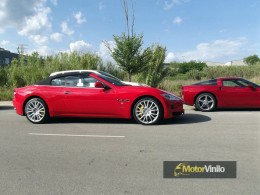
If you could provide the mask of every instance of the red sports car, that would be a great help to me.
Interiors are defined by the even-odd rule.
[[[33,123],[41,123],[46,122],[49,117],[85,117],[120,118],[125,118],[127,119],[134,118],[139,124],[150,125],[158,123],[161,119],[174,117],[174,115],[180,115],[184,112],[182,99],[168,92],[155,88],[144,86],[132,86],[124,83],[119,80],[114,78],[103,72],[82,70],[78,71],[66,71],[53,73],[51,76],[39,82],[35,85],[14,89],[14,95],[13,104],[16,109],[17,114],[26,116],[29,121]]]
[[[231,77],[227,78],[220,78],[203,81],[189,86],[182,86],[182,92],[184,103],[188,105],[195,105],[196,110],[205,111],[211,111],[217,108],[260,108],[260,86],[256,84],[242,78]]]

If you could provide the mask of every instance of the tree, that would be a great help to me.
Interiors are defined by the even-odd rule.
[[[147,53],[149,58],[148,66],[146,67],[146,71],[142,73],[142,75],[145,79],[145,83],[150,86],[153,87],[157,87],[162,80],[167,76],[169,72],[169,68],[165,68],[164,66],[164,62],[166,55],[165,56],[166,50],[166,48],[159,45],[155,45],[150,48],[147,49]]]
[[[127,32],[120,35],[114,35],[113,37],[115,42],[115,46],[113,49],[111,46],[108,42],[105,42],[106,47],[109,49],[113,58],[117,63],[120,67],[120,68],[128,73],[128,80],[131,81],[131,76],[142,71],[147,63],[147,50],[142,51],[143,39],[143,35],[138,35],[134,33],[134,23],[135,19],[133,2],[131,0],[132,4],[132,9],[133,11],[131,27],[130,28],[129,19],[129,12],[128,5],[126,0],[122,0],[122,3],[124,8],[127,31]]]
[[[253,55],[249,56],[243,59],[245,60],[243,60],[246,64],[250,65],[253,65],[257,63],[258,62],[260,62],[260,57],[259,59],[258,55]]]
[[[171,67],[175,67],[175,69],[177,68],[178,73],[184,74],[192,70],[196,70],[201,71],[206,67],[207,67],[206,63],[202,62],[192,61],[188,61],[190,62],[175,63],[170,65]]]
[[[131,81],[132,74],[133,75],[137,73],[138,73],[144,69],[148,61],[147,54],[147,49],[143,51],[142,51],[141,47],[143,43],[142,39],[143,37],[142,35],[138,35],[134,34],[133,36],[129,36],[124,33],[122,35],[118,36],[114,36],[114,40],[116,44],[116,47],[111,51],[113,59],[115,60],[122,70],[126,71],[128,74],[128,80]]]

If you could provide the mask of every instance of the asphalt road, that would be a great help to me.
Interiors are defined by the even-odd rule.
[[[50,124],[34,125],[28,122],[26,118],[16,115],[12,107],[1,105],[0,110],[0,195],[11,194],[19,195],[26,194],[69,194],[104,194],[108,195],[129,194],[220,194],[260,194],[260,110],[225,110],[209,113],[197,112],[193,110],[187,110],[185,115],[175,119],[166,121],[162,125],[152,126],[143,126],[127,120],[107,119],[54,119]],[[163,161],[237,161],[237,179],[163,179]]]

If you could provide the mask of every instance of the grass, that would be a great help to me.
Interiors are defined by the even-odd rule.
[[[199,81],[193,80],[167,80],[169,79],[165,80],[159,85],[159,89],[160,88],[164,90],[168,91],[177,95],[181,97],[182,93],[181,95],[181,90],[182,86],[189,85],[193,83],[197,82]]]
[[[0,100],[3,101],[8,101],[12,100],[13,96],[13,89],[9,87],[0,87]]]

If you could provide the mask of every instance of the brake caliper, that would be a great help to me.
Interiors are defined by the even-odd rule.
[[[141,105],[140,110],[141,116],[143,116],[143,113],[144,107],[145,106]]]

